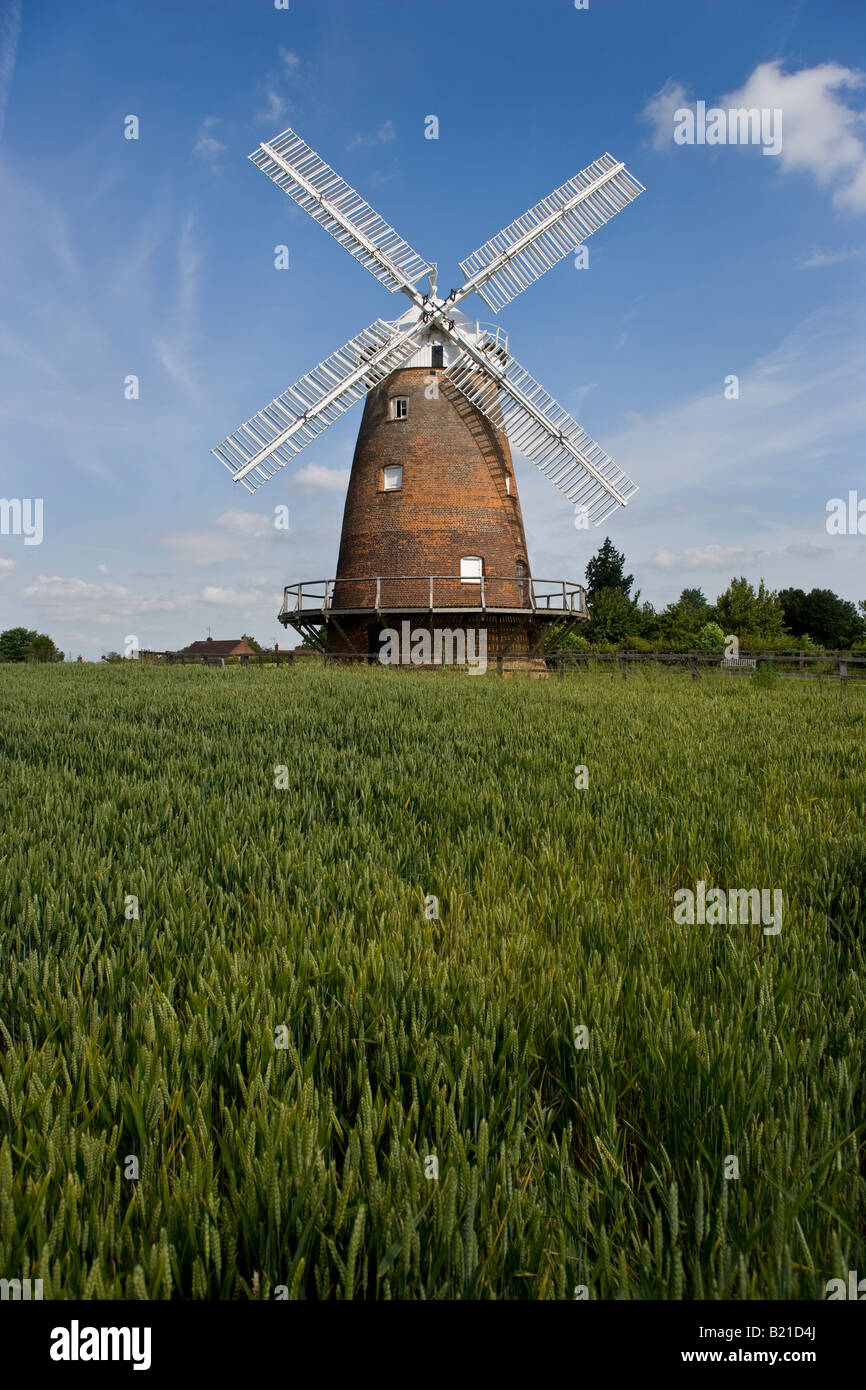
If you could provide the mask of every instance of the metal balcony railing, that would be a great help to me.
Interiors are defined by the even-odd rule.
[[[439,610],[448,611],[464,608],[483,611],[494,610],[529,612],[545,615],[587,615],[586,596],[583,587],[568,581],[535,579],[527,576],[486,576],[469,580],[458,575],[352,576],[318,581],[303,581],[285,586],[280,618],[304,614],[353,611]]]

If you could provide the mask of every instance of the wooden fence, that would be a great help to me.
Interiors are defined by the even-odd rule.
[[[717,652],[697,651],[682,652],[576,651],[538,653],[534,659],[544,659],[549,673],[559,677],[605,667],[627,679],[631,671],[658,665],[672,668],[697,680],[714,670],[730,679],[741,679],[769,666],[781,677],[791,679],[820,679],[838,681],[843,685],[866,681],[866,652],[859,654],[832,652],[818,654],[797,650],[785,652],[749,652],[747,658],[756,662],[756,667],[727,665]],[[377,656],[357,653],[324,656],[313,650],[298,651],[264,651],[247,657],[205,658],[170,652],[141,652],[139,657],[147,663],[190,665],[205,664],[258,667],[293,667],[296,663],[377,664]],[[504,676],[511,657],[499,655],[490,659],[489,668]],[[398,669],[419,671],[426,668],[407,666]]]

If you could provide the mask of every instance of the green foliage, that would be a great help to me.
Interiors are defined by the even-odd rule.
[[[723,650],[725,641],[725,633],[718,623],[711,622],[703,625],[696,633],[694,643],[696,649],[705,650]]]
[[[591,645],[589,641],[582,630],[573,630],[553,644],[555,649],[559,651],[576,651],[581,652],[591,650]]]
[[[630,593],[633,582],[633,575],[624,576],[625,553],[617,552],[610,538],[606,537],[597,554],[588,561],[585,572],[587,596],[591,607],[594,596],[601,590],[615,590],[626,596]]]
[[[590,620],[586,627],[586,638],[593,646],[602,643],[619,643],[636,629],[637,623],[637,610],[635,604],[622,590],[603,588],[595,592],[590,603]]]
[[[854,603],[842,599],[830,590],[812,589],[807,595],[803,589],[789,589],[781,590],[779,597],[786,627],[798,638],[807,633],[825,648],[833,650],[847,649],[853,642],[866,637],[866,626]]]
[[[527,681],[313,668],[167,668],[129,664],[4,670],[0,676],[0,810],[5,828],[0,877],[0,1266],[7,1277],[42,1277],[49,1298],[264,1298],[284,1284],[294,1299],[569,1299],[579,1282],[597,1299],[816,1299],[829,1279],[863,1268],[864,965],[861,929],[866,873],[862,836],[866,711],[856,686],[842,699],[811,683],[782,682],[771,698],[749,680],[709,674],[696,683],[664,671]],[[783,888],[786,914],[779,938],[750,927],[685,928],[672,922],[673,891],[697,882]],[[728,1153],[740,1156],[741,1180],[724,1180]],[[589,765],[589,787],[573,790],[574,764]],[[123,1177],[128,1154],[141,1160],[138,1181]],[[439,897],[439,919],[424,918],[425,895]],[[424,1178],[426,1156],[438,1156],[439,1180]],[[576,1026],[589,1028],[589,1048],[574,1047]],[[287,767],[288,788],[274,787],[275,765]]]
[[[707,601],[701,589],[699,588],[687,588],[682,591],[677,605],[680,610],[685,611],[701,612],[708,607]]]
[[[56,648],[51,638],[44,634],[20,627],[13,629],[8,629],[0,634],[0,662],[22,662],[26,661],[49,662],[62,662],[65,654]]]
[[[759,633],[765,636],[783,635],[785,629],[783,609],[777,594],[767,589],[762,578],[756,593],[753,584],[744,577],[732,580],[727,590],[717,599],[715,609],[717,620],[724,626],[726,633],[735,633],[742,639],[744,633]]]
[[[778,684],[779,676],[772,661],[760,662],[751,677],[752,682],[758,689],[772,689]]]

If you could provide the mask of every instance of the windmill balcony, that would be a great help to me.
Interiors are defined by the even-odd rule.
[[[467,614],[532,616],[539,621],[588,619],[585,591],[582,586],[566,581],[546,581],[523,576],[485,576],[471,581],[458,575],[400,576],[391,575],[297,582],[286,586],[279,619],[285,626],[297,619],[314,624],[326,623],[330,615],[346,616],[393,613],[425,615],[463,611]]]

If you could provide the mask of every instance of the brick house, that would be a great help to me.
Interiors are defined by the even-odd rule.
[[[211,638],[194,642],[182,650],[179,654],[186,660],[198,660],[205,664],[224,664],[226,657],[238,658],[241,664],[248,664],[250,656],[255,655],[255,650],[249,643],[245,634],[239,639],[215,640]]]

